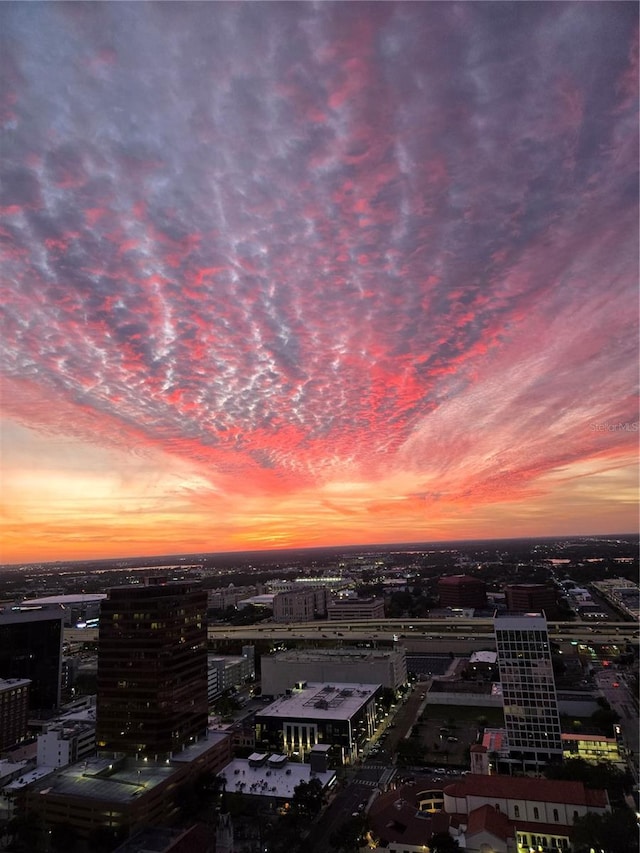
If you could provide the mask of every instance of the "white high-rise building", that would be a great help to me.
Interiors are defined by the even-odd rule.
[[[538,614],[498,617],[495,621],[495,636],[503,698],[505,724],[510,757],[520,759],[526,764],[535,765],[562,759],[562,741],[550,645],[545,616]]]

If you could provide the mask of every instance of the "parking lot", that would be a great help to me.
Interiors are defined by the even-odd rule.
[[[469,749],[477,740],[479,730],[485,726],[504,726],[502,709],[461,706],[427,705],[415,727],[412,735],[423,750],[423,761],[433,767],[469,767]]]

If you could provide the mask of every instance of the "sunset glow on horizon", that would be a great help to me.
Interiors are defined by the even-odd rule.
[[[386,543],[636,532],[638,521],[638,7],[629,3],[33,3],[0,6],[2,298],[0,302],[2,563]]]

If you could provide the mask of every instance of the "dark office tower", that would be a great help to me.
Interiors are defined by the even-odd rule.
[[[34,606],[21,605],[0,608],[0,679],[30,679],[29,708],[31,712],[55,709],[60,705],[62,648],[63,634],[63,609],[58,605],[46,605]]]
[[[523,761],[524,765],[536,765],[562,759],[561,733],[551,653],[546,620],[542,615],[529,614],[522,616],[501,616],[495,619],[495,636],[503,699],[505,724],[510,757]]]
[[[487,602],[486,593],[486,584],[481,579],[465,575],[456,575],[454,576],[446,576],[439,579],[437,586],[441,607],[464,608],[484,608]]]
[[[515,613],[543,612],[548,619],[555,619],[558,614],[557,597],[554,587],[543,584],[510,584],[505,587],[506,600],[508,610]]]
[[[186,582],[166,583],[155,579],[142,585],[112,588],[101,608],[98,657],[97,744],[101,752],[164,758],[207,732],[207,643],[206,620],[207,594],[198,584]]]

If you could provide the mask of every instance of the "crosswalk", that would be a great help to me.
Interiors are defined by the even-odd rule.
[[[377,781],[369,780],[356,779],[353,784],[356,784],[362,786],[373,787],[377,787],[378,783]]]

